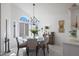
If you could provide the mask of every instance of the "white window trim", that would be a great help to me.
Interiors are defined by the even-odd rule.
[[[20,23],[23,23],[24,25],[24,35],[26,35],[25,30],[25,24],[28,24],[29,27],[29,25],[28,22],[20,21],[19,22],[19,27],[20,27]],[[29,32],[28,30],[28,35],[26,36],[29,36]],[[19,28],[19,32],[20,32],[20,28]],[[19,34],[20,37],[20,33]],[[29,28],[28,27],[28,29],[29,29]]]

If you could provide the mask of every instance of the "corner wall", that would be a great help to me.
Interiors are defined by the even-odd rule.
[[[1,2],[0,4],[0,56],[1,54]]]
[[[3,55],[5,51],[5,47],[3,46],[5,46],[5,42],[6,30],[6,18],[8,22],[8,27],[7,25],[8,29],[7,27],[8,32],[8,36],[7,34],[8,38],[12,39],[11,38],[11,26],[10,28],[11,24],[10,26],[11,14],[11,7],[10,6],[12,5],[5,3],[1,3],[1,55]]]

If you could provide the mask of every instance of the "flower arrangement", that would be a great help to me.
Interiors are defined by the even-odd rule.
[[[39,32],[38,28],[32,28],[31,31],[32,32],[34,36],[33,36],[35,39],[35,35],[38,34],[38,30]]]
[[[31,31],[33,34],[37,34],[38,32],[38,30],[36,29],[31,29]]]

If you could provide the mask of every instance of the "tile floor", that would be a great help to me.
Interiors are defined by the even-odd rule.
[[[62,46],[56,45],[49,45],[49,54],[46,49],[46,56],[63,56],[63,50]],[[16,56],[17,48],[15,48],[11,49],[11,52],[9,53],[4,54],[3,56]],[[24,49],[23,47],[21,50],[20,48],[19,55],[20,56],[27,56],[26,51],[25,47]],[[36,55],[35,50],[30,50],[30,56],[35,56]],[[42,49],[40,49],[38,53],[38,56],[44,56],[43,53]]]

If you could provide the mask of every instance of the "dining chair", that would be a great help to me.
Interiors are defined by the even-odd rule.
[[[16,54],[18,57],[19,51],[20,48],[24,48],[25,47],[26,49],[27,45],[27,42],[22,41],[24,42],[20,41],[20,38],[16,37],[17,47],[17,54]]]
[[[45,48],[46,48],[48,53],[49,53],[49,49],[48,45],[49,41],[49,35],[45,34],[43,34],[44,40],[41,45],[41,46],[43,50],[44,56],[45,54]]]
[[[28,39],[27,44],[27,50],[26,48],[28,57],[29,55],[29,49],[35,49],[36,51],[36,55],[37,57],[38,49],[37,40],[35,39]]]
[[[49,53],[49,49],[48,45],[49,41],[49,35],[45,36],[44,37],[44,47],[47,48],[48,53]]]
[[[49,49],[48,45],[49,41],[49,35],[45,34],[43,34],[43,38],[40,38],[43,40],[39,41],[38,42],[38,49],[42,48],[42,50],[45,57],[45,50],[47,47],[47,51],[49,54]]]

